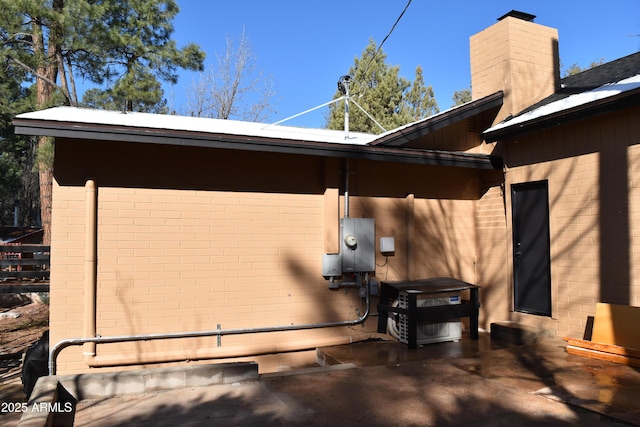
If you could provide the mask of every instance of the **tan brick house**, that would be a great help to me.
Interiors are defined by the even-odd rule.
[[[497,119],[508,118],[483,132],[485,142],[495,145],[494,153],[500,153],[504,163],[506,221],[510,269],[509,283],[512,288],[514,309],[510,319],[552,329],[562,336],[580,338],[586,333],[587,319],[594,314],[596,302],[640,306],[640,283],[638,279],[638,220],[635,206],[638,198],[638,146],[640,139],[640,52],[560,80],[557,79],[557,64],[537,64],[537,58],[543,58],[538,49],[547,49],[551,54],[558,45],[550,29],[519,19],[506,19],[471,38],[471,49],[484,50],[496,32],[505,30],[513,34],[532,34],[531,41],[525,45],[515,42],[509,45],[509,67],[472,64],[474,94],[502,89],[515,95],[511,110],[506,103]],[[497,81],[512,81],[513,87],[501,87]],[[485,75],[495,76],[492,82]]]
[[[567,335],[581,336],[597,301],[640,305],[634,270],[635,220],[632,202],[637,195],[635,148],[640,139],[637,121],[640,90],[633,79],[606,98],[587,97],[563,110],[548,107],[564,98],[640,74],[638,54],[625,58],[624,76],[613,73],[610,63],[560,82],[557,31],[531,22],[531,16],[516,12],[470,39],[474,101],[378,136],[247,123],[143,114],[85,110],[63,107],[20,115],[15,120],[17,133],[56,137],[51,260],[51,343],[77,338],[191,333],[185,338],[90,344],[65,348],[56,359],[59,373],[84,372],[90,367],[113,367],[267,355],[377,337],[375,321],[363,319],[376,311],[376,298],[362,294],[375,282],[449,276],[482,286],[480,326],[487,330],[494,321],[515,321]],[[324,255],[341,253],[341,217],[375,220],[374,265],[351,286],[332,287],[326,277]],[[395,255],[386,256],[379,252],[379,237],[394,237]],[[523,256],[522,243],[536,243],[535,257]],[[208,333],[216,330],[241,331],[219,337]],[[287,363],[272,355],[263,366]],[[532,238],[524,235],[532,223],[539,228]],[[608,76],[592,82],[589,72]]]

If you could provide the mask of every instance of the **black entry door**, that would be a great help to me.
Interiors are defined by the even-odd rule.
[[[547,180],[511,185],[514,270],[514,307],[516,311],[547,316],[551,316],[551,287],[548,185]]]

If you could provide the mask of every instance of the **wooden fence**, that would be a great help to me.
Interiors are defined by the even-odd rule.
[[[32,244],[9,244],[5,243],[0,245],[0,293],[15,293],[48,292],[49,288],[50,262],[50,246],[46,245]]]

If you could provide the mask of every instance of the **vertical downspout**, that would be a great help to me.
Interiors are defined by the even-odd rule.
[[[405,197],[406,221],[406,241],[407,263],[407,280],[415,280],[415,244],[414,240],[415,232],[415,194],[410,194]]]
[[[97,188],[95,179],[91,178],[85,182],[85,243],[84,266],[84,337],[96,337],[96,306],[97,284]],[[83,357],[86,363],[90,365],[96,355],[96,342],[84,343],[83,353]]]

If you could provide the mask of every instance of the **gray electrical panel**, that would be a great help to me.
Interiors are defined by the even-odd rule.
[[[370,218],[341,218],[340,227],[341,250],[342,272],[368,272],[375,271],[375,226],[374,219]]]

